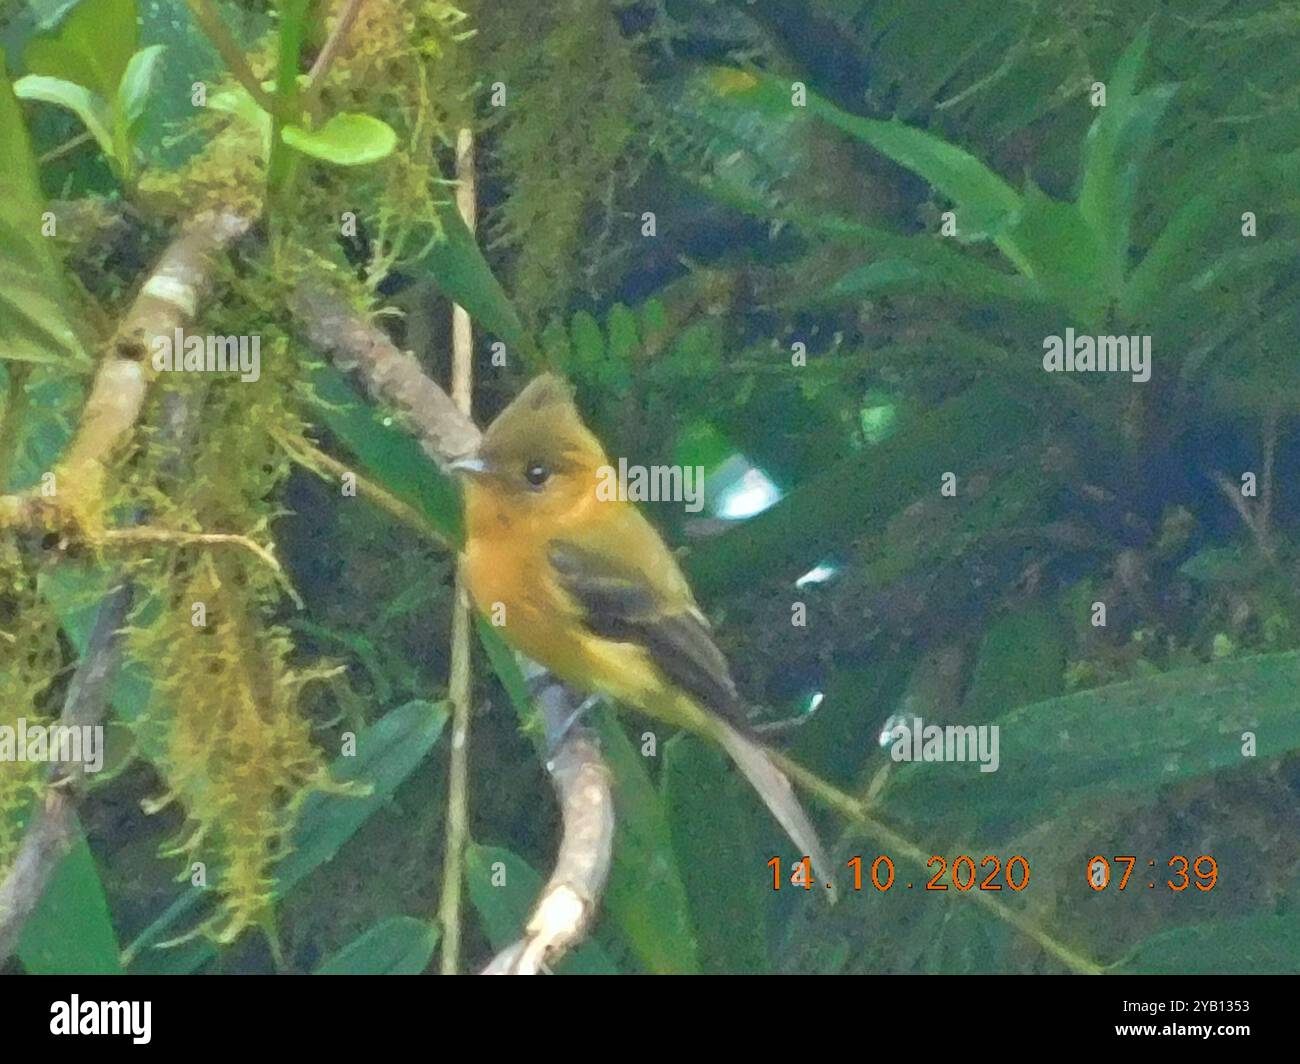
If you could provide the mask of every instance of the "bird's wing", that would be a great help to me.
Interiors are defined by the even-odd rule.
[[[612,557],[569,540],[552,540],[547,552],[561,586],[579,607],[584,625],[596,636],[640,645],[664,674],[703,705],[736,722],[743,723],[744,713],[725,657],[715,644],[707,621],[695,605],[671,555],[662,549],[662,558],[639,556],[642,565],[655,561],[671,566],[671,572],[649,574],[620,555]]]
[[[621,519],[615,532],[598,530],[596,542],[582,541],[580,533],[548,542],[548,557],[558,582],[579,612],[580,621],[596,636],[640,646],[669,680],[720,719],[713,732],[804,856],[809,856],[818,875],[828,875],[830,866],[815,828],[800,804],[789,781],[766,749],[747,733],[742,706],[725,658],[713,641],[708,622],[700,612],[673,557],[643,517]],[[597,549],[606,545],[618,545],[621,550]]]

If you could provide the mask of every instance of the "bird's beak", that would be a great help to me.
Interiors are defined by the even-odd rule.
[[[474,455],[468,455],[447,463],[445,468],[451,473],[474,475],[484,475],[490,471],[488,464],[481,458]]]

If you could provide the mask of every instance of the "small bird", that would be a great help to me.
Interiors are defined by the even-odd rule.
[[[489,425],[476,452],[449,465],[464,477],[466,526],[463,574],[478,611],[499,623],[507,642],[576,689],[609,697],[671,725],[682,727],[719,743],[733,759],[799,849],[824,876],[829,869],[823,848],[789,781],[745,726],[744,709],[726,662],[672,553],[649,521],[628,501],[598,497],[599,472],[610,464],[600,443],[583,422],[566,383],[547,373],[534,379]]]

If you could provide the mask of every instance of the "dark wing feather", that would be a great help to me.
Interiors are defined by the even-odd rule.
[[[641,573],[565,540],[551,542],[548,555],[563,588],[582,609],[585,626],[594,634],[614,641],[635,643],[643,647],[663,673],[702,704],[736,723],[744,723],[744,713],[725,657],[714,643],[707,620],[694,608],[669,612]]]

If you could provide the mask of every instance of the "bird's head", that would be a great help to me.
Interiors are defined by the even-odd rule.
[[[530,513],[564,513],[593,497],[599,469],[609,463],[601,444],[581,420],[568,385],[554,374],[544,374],[534,379],[489,425],[476,452],[449,464],[449,468],[467,479],[467,493],[472,497],[483,492],[499,506]]]

